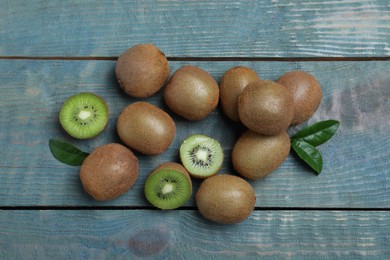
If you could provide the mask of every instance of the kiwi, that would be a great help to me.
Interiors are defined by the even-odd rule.
[[[183,166],[177,163],[167,162],[160,165],[149,174],[145,183],[144,192],[147,199],[150,203],[156,207],[164,210],[177,208],[183,205],[192,195],[192,183],[189,174]]]
[[[293,100],[291,93],[283,86],[275,82],[268,80],[260,80],[248,84],[246,88],[243,91],[239,98],[238,107],[239,116],[242,123],[250,129],[257,133],[267,135],[276,135],[288,128],[291,122],[294,111]]]
[[[282,75],[277,81],[280,84],[286,87],[292,93],[294,104],[294,114],[292,120],[291,125],[296,125],[302,123],[307,120],[312,116],[319,106],[322,98],[322,90],[320,84],[315,77],[304,71],[291,71]]]
[[[224,156],[222,148],[218,141],[210,137],[203,135],[195,134],[190,136],[181,143],[179,154],[180,152],[180,158],[183,165],[185,167],[192,177],[199,178],[207,178],[211,176],[216,174],[221,167],[223,162]]]
[[[248,129],[243,135],[241,135],[234,145],[232,151],[232,160],[233,168],[243,177],[254,180],[262,178],[268,175],[281,165],[290,152],[290,141],[289,136],[286,131],[284,131],[277,135],[272,136],[262,135],[256,133]]]
[[[66,100],[62,106],[59,113],[59,121],[64,130],[70,135],[79,139],[86,139],[95,137],[103,131],[108,123],[109,115],[109,108],[106,102],[101,97],[94,94],[85,92],[87,93],[79,93],[68,98]]]
[[[256,200],[255,193],[250,184],[242,178],[233,175],[225,174],[221,174],[210,177],[202,182],[195,196],[196,204],[200,212],[205,218],[218,223],[225,224],[232,224],[240,222],[248,218],[248,217],[254,209]]]
[[[243,90],[249,83],[260,80],[260,78],[255,71],[249,68],[242,66],[238,66],[230,69],[226,71],[222,77],[220,85],[220,100],[223,111],[229,118],[236,122],[240,121],[238,113],[238,99]]]
[[[165,151],[170,145],[172,143],[176,133],[176,126],[172,118],[163,110],[147,102],[139,101],[126,106],[120,114],[117,123],[117,131],[120,138],[127,146],[141,153],[148,155],[156,155]]]
[[[205,71],[195,66],[184,66],[175,72],[169,81],[163,93],[164,101],[171,110],[177,114],[189,120],[200,120],[204,118],[217,107],[219,96],[219,88],[217,83],[211,75]]]
[[[80,169],[80,179],[85,191],[97,200],[102,201],[112,200],[127,192],[134,184],[138,177],[138,160],[131,150],[120,144],[114,143],[110,143],[96,148],[83,162]]]
[[[167,80],[170,74],[170,71],[167,59],[162,51],[160,51],[154,44],[139,44],[130,48],[120,55],[116,63],[115,72],[119,83],[122,89],[129,95],[133,97],[142,98],[148,97],[153,95],[159,91]]]

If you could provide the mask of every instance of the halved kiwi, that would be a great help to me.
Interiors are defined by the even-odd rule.
[[[190,175],[196,178],[206,178],[216,174],[222,165],[224,157],[223,151],[220,143],[216,140],[210,137],[204,135],[198,134],[189,136],[181,145],[180,150],[180,158],[184,167],[186,168]]]
[[[59,116],[60,123],[66,132],[72,136],[79,139],[86,139],[94,137],[101,133],[105,128],[108,122],[109,116],[109,108],[106,102],[101,97],[91,93],[79,93],[68,98],[64,103],[60,111]]]
[[[144,192],[147,199],[150,203],[158,208],[166,210],[169,209],[174,209],[183,205],[192,195],[192,183],[189,174],[183,166],[177,163],[169,162],[160,165],[150,173],[145,183]]]

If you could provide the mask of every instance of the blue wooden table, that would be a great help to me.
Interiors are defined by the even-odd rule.
[[[139,259],[147,257],[161,259],[227,259],[231,258],[334,259],[390,259],[390,4],[389,0],[302,1],[298,0],[250,1],[126,1],[122,0],[98,1],[50,1],[40,0],[22,1],[0,0],[0,145],[0,259]],[[252,68],[264,79],[275,80],[285,72],[297,69],[304,70],[317,77],[323,88],[323,101],[314,116],[302,126],[289,129],[291,133],[306,125],[327,119],[338,119],[341,125],[336,135],[320,148],[324,158],[324,171],[317,177],[291,154],[277,170],[265,179],[250,182],[256,193],[256,208],[248,219],[236,225],[218,225],[204,219],[197,210],[193,198],[182,208],[170,211],[155,210],[143,196],[143,186],[147,174],[159,164],[168,160],[176,161],[180,143],[190,134],[203,133],[221,141],[226,158],[220,173],[234,173],[230,161],[231,149],[240,131],[218,108],[203,121],[189,122],[169,112],[177,124],[177,134],[173,143],[167,151],[157,156],[139,156],[140,176],[133,188],[119,199],[104,203],[95,201],[83,191],[78,174],[79,168],[62,164],[54,159],[48,148],[49,139],[54,138],[68,141],[87,151],[110,142],[120,142],[115,130],[116,119],[123,107],[137,100],[126,96],[118,85],[114,72],[116,58],[126,49],[138,43],[154,43],[167,55],[172,72],[184,65],[196,65],[211,73],[219,83],[224,71],[241,64]],[[58,124],[58,112],[66,97],[81,91],[89,91],[100,95],[110,104],[111,116],[106,131],[92,140],[80,141],[67,136]],[[144,100],[166,109],[160,93]],[[200,181],[194,181],[194,191],[199,187]]]

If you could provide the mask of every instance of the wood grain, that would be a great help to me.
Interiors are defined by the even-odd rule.
[[[140,162],[140,176],[133,189],[115,201],[103,203],[96,202],[83,192],[78,175],[78,168],[62,164],[54,159],[48,148],[49,139],[54,138],[71,142],[86,152],[91,151],[96,147],[109,142],[120,142],[115,129],[117,116],[125,105],[137,100],[125,95],[118,85],[114,73],[115,61],[0,60],[0,108],[1,114],[0,149],[0,206],[149,206],[143,195],[143,185],[147,174],[160,163],[167,161],[178,161],[178,150],[181,143],[189,134],[202,133],[220,140],[225,153],[225,161],[220,173],[233,172],[230,160],[230,151],[236,139],[244,128],[228,119],[219,108],[204,120],[197,122],[190,122],[173,114],[164,104],[160,94],[144,100],[163,108],[171,114],[177,125],[177,134],[173,143],[166,152],[158,156],[143,156],[138,154]],[[317,77],[323,88],[323,101],[315,114],[305,125],[331,118],[341,120],[341,127],[333,139],[320,147],[324,160],[324,171],[319,177],[315,175],[291,154],[279,169],[265,179],[251,183],[256,190],[258,207],[388,208],[390,200],[390,160],[390,138],[388,129],[390,125],[390,78],[388,74],[390,63],[386,61],[367,62],[170,62],[172,72],[186,64],[198,66],[211,73],[219,82],[223,73],[232,66],[243,65],[255,69],[262,78],[275,80],[286,71],[297,69],[305,70]],[[107,130],[92,140],[78,141],[68,136],[60,127],[57,118],[60,107],[67,97],[81,91],[90,91],[102,96],[109,103],[111,115]],[[289,129],[291,135],[303,126]],[[191,200],[186,206],[193,206],[195,201]],[[194,181],[195,191],[200,181]]]
[[[217,225],[202,218],[197,211],[111,211],[2,211],[0,215],[0,254],[3,259],[114,259],[142,259],[146,258],[161,259],[234,259],[238,258],[253,259],[332,259],[352,258],[357,259],[386,259],[390,252],[390,212],[363,212],[355,211],[347,212],[331,211],[327,212],[311,211],[256,211],[245,221],[235,225]]]
[[[27,3],[19,1],[4,1],[0,13],[0,56],[63,56],[67,57],[90,56],[116,57],[130,46],[139,43],[156,43],[168,56],[175,57],[328,57],[377,57],[390,55],[390,3],[386,0],[358,1],[354,0],[334,1],[312,0],[308,1],[284,1],[280,0],[268,1],[221,1],[217,0],[207,1],[125,1],[121,0],[99,1],[68,1],[56,2],[41,0],[32,0]]]

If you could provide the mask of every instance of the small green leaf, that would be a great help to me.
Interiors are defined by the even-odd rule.
[[[319,150],[317,149],[312,145],[308,143],[301,139],[292,139],[291,142],[291,146],[293,149],[301,159],[309,165],[317,174],[321,173],[323,167],[323,163],[322,156]]]
[[[71,144],[51,139],[49,142],[49,147],[54,157],[61,162],[72,166],[80,166],[84,160],[89,154],[80,150]]]
[[[318,146],[324,143],[330,139],[335,133],[340,125],[339,121],[335,120],[326,120],[314,124],[303,129],[293,136],[292,135],[291,139],[299,139],[304,141],[312,145],[313,146]]]

